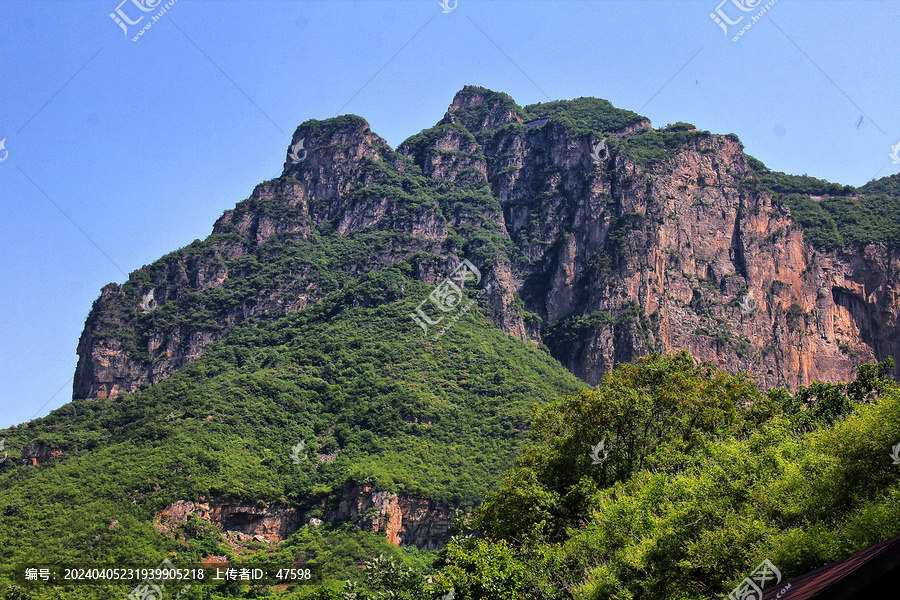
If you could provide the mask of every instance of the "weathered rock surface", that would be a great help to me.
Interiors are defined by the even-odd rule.
[[[438,549],[446,543],[452,521],[452,514],[448,506],[426,499],[376,490],[371,486],[347,482],[337,508],[327,512],[327,519],[333,521],[350,521],[367,530],[384,533],[390,543],[397,545],[412,545],[422,549]],[[276,543],[284,540],[304,525],[321,526],[325,521],[314,517],[307,520],[304,514],[296,509],[268,505],[263,503],[245,504],[216,499],[202,499],[196,502],[184,500],[176,501],[157,514],[156,521],[161,530],[171,530],[173,525],[186,523],[192,515],[218,527],[229,541],[238,544],[251,539],[268,543]]]
[[[22,453],[22,464],[25,466],[36,466],[45,463],[53,457],[64,454],[62,450],[55,448],[43,443],[33,443],[26,446]]]
[[[221,216],[207,242],[196,242],[133,273],[127,285],[108,284],[90,312],[79,344],[74,397],[111,397],[166,378],[246,319],[307,308],[327,294],[311,265],[297,264],[287,276],[243,293],[240,301],[218,302],[215,290],[253,278],[255,261],[273,260],[265,247],[283,239],[303,240],[325,229],[346,237],[376,228],[408,236],[372,259],[380,265],[405,260],[423,250],[440,257],[449,269],[460,257],[454,236],[489,230],[507,239],[514,251],[497,255],[483,281],[496,324],[510,334],[547,346],[574,374],[595,385],[614,364],[657,350],[667,352],[683,348],[731,372],[747,370],[763,385],[796,387],[815,380],[849,380],[857,364],[897,354],[900,262],[897,251],[877,243],[852,245],[831,253],[816,252],[783,205],[752,185],[753,173],[736,137],[704,134],[668,151],[664,162],[640,163],[614,145],[651,128],[641,117],[605,134],[613,149],[601,162],[592,158],[596,138],[573,129],[552,114],[524,125],[523,112],[504,96],[478,88],[466,88],[457,95],[443,119],[425,138],[412,138],[394,151],[357,116],[304,124],[293,134],[292,145],[303,139],[308,154],[299,164],[286,158],[282,178],[258,185],[249,199]],[[455,189],[463,196],[487,193],[495,202],[465,209],[438,205],[430,196],[437,189]],[[385,191],[388,183],[416,193],[403,174],[424,176],[434,187],[419,204]],[[444,273],[432,266],[415,265],[417,278],[438,281]],[[188,324],[173,317],[194,310],[209,313],[209,318]]]
[[[232,503],[227,501],[207,500],[197,502],[178,500],[157,514],[157,521],[164,530],[174,523],[186,523],[191,515],[195,516],[219,527],[223,533],[238,541],[252,539],[265,542],[279,542],[296,532],[301,523],[302,515],[295,508],[272,507],[265,505]]]
[[[429,550],[442,547],[449,538],[449,532],[452,521],[452,514],[448,506],[429,500],[401,494],[376,490],[371,486],[348,482],[343,491],[338,508],[328,514],[329,520],[355,520],[359,526],[376,532],[383,531],[391,543],[397,545],[410,545]]]

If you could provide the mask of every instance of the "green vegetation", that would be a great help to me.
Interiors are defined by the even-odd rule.
[[[851,186],[838,184],[807,176],[790,175],[769,170],[763,163],[751,157],[747,157],[748,164],[754,172],[753,179],[745,183],[752,188],[768,190],[774,194],[775,198],[790,209],[792,218],[802,229],[807,240],[817,249],[828,251],[842,248],[851,243],[883,242],[895,247],[900,247],[900,189],[898,177],[894,176],[871,182],[858,190]]]
[[[325,576],[320,584],[282,588],[195,586],[183,598],[270,597],[292,599],[362,600],[440,598],[452,589],[457,599],[603,599],[698,600],[725,594],[764,558],[770,559],[790,578],[900,533],[900,475],[887,454],[900,435],[900,390],[888,377],[894,362],[862,366],[851,384],[814,383],[793,395],[782,389],[762,393],[747,377],[730,375],[681,353],[617,366],[596,390],[582,390],[547,354],[502,335],[475,310],[434,345],[405,319],[412,303],[397,299],[401,287],[412,285],[399,267],[364,276],[359,285],[332,295],[319,306],[238,331],[165,382],[116,400],[76,401],[33,423],[0,432],[12,449],[39,441],[65,452],[38,468],[4,465],[0,478],[0,548],[5,566],[52,555],[54,562],[149,564],[165,558],[187,563],[218,554],[238,565],[278,567],[299,561]],[[241,550],[227,545],[214,527],[193,517],[167,534],[151,524],[154,514],[175,500],[207,496],[296,507],[311,515],[336,499],[346,479],[366,480],[380,489],[427,495],[464,507],[485,498],[464,529],[439,553],[406,552],[348,522],[305,527],[277,546],[248,541]],[[78,600],[128,593],[120,588],[82,587],[53,591]],[[306,439],[309,460],[296,466],[288,459],[291,445]],[[530,442],[523,449],[519,432],[531,410]],[[56,598],[37,589],[25,590],[26,598]],[[590,325],[607,320],[598,314],[585,317]],[[340,449],[332,462],[319,458]],[[4,571],[0,589],[12,585]],[[570,394],[542,403],[567,388]]]
[[[417,222],[429,217],[460,224],[451,228],[441,253],[464,255],[477,262],[483,271],[489,271],[501,255],[513,253],[511,241],[487,215],[502,212],[499,200],[492,195],[481,172],[466,166],[460,181],[449,183],[426,178],[413,160],[394,154],[381,160],[365,159],[359,164],[358,183],[343,193],[343,203],[351,210],[360,205],[388,203],[395,210],[375,226],[347,235],[337,229],[343,213],[326,222],[314,225],[303,205],[289,195],[299,182],[288,175],[266,183],[273,195],[254,196],[237,204],[229,221],[220,221],[212,235],[169,254],[139,270],[122,287],[108,286],[93,337],[94,341],[118,343],[148,370],[154,366],[147,350],[150,338],[177,339],[183,350],[190,341],[184,330],[219,335],[236,314],[253,315],[261,298],[306,298],[310,304],[357,282],[360,273],[372,272],[393,261],[413,265],[411,255],[429,261],[425,248],[435,249],[410,233]],[[447,129],[470,139],[474,147],[474,137],[459,124],[442,125],[412,137],[405,143],[423,157],[442,152],[433,147],[436,137]],[[368,129],[364,120],[352,114],[333,119],[303,123],[310,135],[327,136],[339,128]],[[254,222],[278,223],[278,227],[262,240],[253,226],[241,232],[235,224]],[[144,313],[140,308],[142,296],[153,289],[158,306]],[[461,162],[474,156],[459,152],[444,152]],[[314,200],[309,212],[327,215],[329,208],[314,206]],[[205,283],[217,277],[224,278],[222,286]],[[277,310],[267,309],[269,315],[279,316]]]
[[[863,366],[850,384],[814,383],[793,394],[781,389],[763,392],[746,376],[728,374],[683,352],[620,365],[590,390],[551,357],[575,353],[586,338],[607,333],[613,345],[654,349],[659,339],[660,313],[646,317],[635,300],[613,313],[599,310],[545,324],[543,347],[520,342],[491,325],[486,301],[467,289],[475,306],[435,342],[409,316],[434,287],[419,281],[422,273],[442,273],[449,257],[468,257],[486,274],[499,262],[542,261],[533,248],[566,243],[568,222],[529,208],[515,243],[494,217],[509,207],[492,194],[481,167],[497,133],[542,135],[516,121],[546,116],[570,136],[593,139],[640,124],[644,117],[592,97],[518,107],[508,95],[468,86],[458,98],[457,122],[440,124],[403,142],[408,159],[384,147],[358,164],[358,183],[340,191],[345,207],[390,206],[378,224],[348,232],[331,207],[311,206],[308,212],[328,220],[315,222],[290,190],[300,182],[287,176],[266,183],[274,196],[247,198],[212,233],[138,271],[125,285],[105,287],[93,340],[123,345],[130,357],[151,368],[150,338],[189,343],[185,332],[224,334],[196,360],[154,385],[114,399],[76,400],[41,419],[0,431],[10,457],[0,465],[0,593],[9,599],[104,599],[128,594],[122,586],[46,589],[14,586],[9,566],[37,562],[152,566],[165,558],[184,564],[222,556],[234,566],[307,567],[322,577],[315,585],[265,587],[229,584],[193,587],[182,599],[267,598],[330,600],[435,599],[453,590],[457,599],[562,600],[692,600],[723,595],[765,557],[790,577],[900,533],[900,470],[889,463],[888,451],[900,438],[900,389],[887,378],[893,362]],[[887,178],[858,190],[814,178],[773,172],[748,156],[753,175],[743,185],[775,194],[817,248],[829,250],[868,240],[900,245],[900,179]],[[442,551],[420,552],[388,543],[384,529],[361,528],[374,509],[342,523],[328,520],[351,484],[428,499],[458,510],[453,539]],[[181,524],[158,521],[160,512],[178,500],[201,500],[291,510],[324,523],[305,525],[279,544],[225,538],[217,527],[194,515]],[[715,153],[710,133],[680,122],[659,130],[640,129],[609,142],[611,155],[626,154],[647,171],[659,168],[683,147]],[[591,256],[584,278],[603,284],[658,216],[628,211],[610,196],[608,242]],[[535,187],[503,202],[563,206],[575,196],[558,185],[559,167],[537,156]],[[701,293],[690,305],[700,319],[695,331],[741,353],[748,347]],[[543,323],[526,302],[547,292],[553,270],[534,269],[511,306],[535,330]],[[305,122],[309,135],[325,139],[338,129],[367,130],[361,117]],[[613,177],[614,187],[652,188],[650,174],[638,172],[619,182],[613,168],[585,177]],[[22,465],[28,446],[58,451],[41,466]],[[422,170],[437,156],[456,181],[427,179]],[[450,223],[446,239],[415,237],[416,226]],[[802,332],[809,317],[797,303],[785,315],[791,328]],[[438,138],[453,135],[472,151],[438,149]],[[718,291],[724,283],[697,276],[696,291]],[[159,305],[144,313],[139,301],[152,288]],[[291,450],[302,440],[306,457],[295,465]],[[669,249],[668,266],[678,269],[681,255]],[[777,243],[787,231],[777,230],[765,243]],[[466,106],[475,94],[487,100]]]
[[[871,181],[860,188],[860,191],[867,194],[885,194],[893,196],[900,196],[900,174],[895,174],[880,179]]]
[[[481,130],[487,122],[499,115],[517,115],[523,118],[528,118],[525,113],[508,94],[491,90],[483,87],[466,85],[457,95],[456,100],[461,100],[462,107],[456,109],[454,115],[469,131]],[[473,104],[466,101],[475,96],[482,96],[484,101]]]
[[[724,596],[764,558],[770,559],[789,579],[900,533],[900,469],[891,465],[890,450],[900,437],[900,390],[887,376],[894,362],[862,366],[851,385],[814,384],[793,395],[782,389],[762,394],[747,378],[730,376],[683,353],[664,358],[656,355],[613,371],[598,389],[562,399],[536,410],[530,446],[475,515],[473,525],[485,533],[485,539],[459,535],[446,547],[438,580],[454,587],[465,598],[489,598],[698,600]],[[606,446],[598,453],[595,445],[602,440]],[[594,465],[591,449],[602,461]]]
[[[709,139],[712,135],[707,131],[698,131],[691,125],[683,123],[677,123],[664,129],[656,130],[642,129],[626,139],[624,143],[624,151],[640,165],[646,168],[661,164],[668,160],[676,151],[689,144],[697,145],[701,141]]]
[[[615,108],[609,101],[591,97],[584,97],[571,100],[546,102],[529,105],[524,108],[530,119],[536,119],[542,116],[548,116],[555,122],[563,123],[570,132],[577,134],[599,134],[622,130],[645,120],[645,118],[631,111]]]
[[[888,377],[894,362],[862,366],[851,384],[814,383],[793,395],[782,389],[762,393],[747,377],[730,375],[681,353],[618,366],[597,389],[577,391],[577,382],[542,351],[517,342],[490,327],[477,309],[461,320],[435,345],[406,318],[413,302],[402,300],[402,288],[428,290],[395,267],[370,274],[313,308],[236,331],[165,382],[115,400],[76,401],[32,423],[0,432],[11,449],[38,442],[64,451],[40,467],[17,467],[14,455],[0,474],[0,551],[7,566],[50,555],[56,563],[153,564],[164,558],[187,564],[217,554],[240,566],[285,566],[298,562],[324,575],[317,585],[279,587],[195,586],[183,598],[269,597],[291,599],[361,600],[440,598],[452,589],[459,599],[611,599],[617,597],[693,600],[724,594],[765,557],[773,561],[789,578],[899,533],[900,472],[890,467],[889,450],[900,436],[900,391]],[[176,500],[204,496],[272,506],[293,506],[314,517],[337,499],[346,480],[367,481],[378,489],[413,493],[468,508],[485,499],[457,536],[439,553],[412,552],[389,545],[383,536],[342,522],[303,528],[278,546],[246,541],[240,549],[226,544],[216,527],[194,517],[168,531],[153,526],[153,515]],[[126,588],[87,586],[41,593],[40,588],[17,590],[3,571],[0,590],[10,588],[7,597],[92,599],[128,593]],[[299,439],[307,441],[308,461],[294,466],[288,452]],[[575,319],[568,328],[607,324],[608,316],[598,313]],[[522,447],[521,430],[529,430],[530,443]]]
[[[792,194],[781,199],[790,208],[792,217],[803,230],[806,238],[817,248],[824,250],[838,249],[852,243],[884,242],[895,247],[900,247],[900,197],[880,195],[862,196],[855,198],[825,198],[820,201],[813,200],[808,196]]]
[[[346,481],[368,482],[380,490],[411,493],[462,508],[472,507],[514,460],[534,405],[580,388],[579,382],[543,351],[517,341],[492,326],[477,306],[433,343],[408,316],[431,287],[410,278],[411,265],[403,264],[369,273],[306,310],[240,327],[224,340],[210,346],[199,359],[151,388],[111,400],[75,401],[40,419],[0,432],[12,456],[0,466],[0,553],[3,565],[15,565],[43,555],[56,561],[155,565],[164,557],[190,562],[212,553],[249,561],[196,521],[165,535],[152,526],[153,515],[173,502],[203,497],[296,508],[318,518],[339,499]],[[315,554],[327,580],[344,579],[366,559],[378,554],[404,554],[373,534],[325,527],[320,540],[305,528],[285,544]],[[40,467],[22,467],[14,453],[39,442],[63,453]],[[310,458],[297,466],[290,459],[291,447],[303,440]],[[4,589],[10,574],[0,571],[0,590]],[[254,555],[270,551],[260,544]]]
[[[850,195],[856,193],[856,189],[851,186],[838,184],[806,175],[793,175],[769,170],[760,160],[747,156],[747,163],[754,172],[754,180],[762,187],[772,192],[780,194],[802,194],[818,196],[825,196]]]
[[[550,324],[545,341],[551,349],[556,348],[562,349],[584,339],[596,331],[611,327],[616,323],[615,319],[607,312],[602,310],[583,315],[573,315]]]

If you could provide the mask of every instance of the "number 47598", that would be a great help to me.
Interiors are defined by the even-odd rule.
[[[306,580],[311,579],[311,569],[295,569],[279,569],[275,577],[279,580]]]

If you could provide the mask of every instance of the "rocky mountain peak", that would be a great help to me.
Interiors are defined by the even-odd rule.
[[[344,115],[324,120],[309,120],[297,127],[288,148],[283,168],[282,177],[290,177],[303,181],[325,185],[316,192],[330,199],[340,192],[340,186],[334,186],[335,182],[323,181],[335,173],[352,173],[366,160],[380,161],[383,155],[392,152],[386,141],[372,132],[367,121],[355,115]]]
[[[467,85],[456,94],[440,124],[458,123],[470,131],[474,132],[498,127],[507,123],[524,121],[522,111],[509,95],[480,87]]]
[[[406,264],[412,277],[433,284],[465,258],[481,270],[491,317],[504,332],[536,344],[544,343],[552,355],[583,380],[594,385],[616,364],[655,351],[684,349],[731,372],[750,371],[763,385],[796,387],[814,380],[848,380],[859,363],[897,354],[900,319],[895,290],[900,288],[900,256],[893,246],[872,242],[825,251],[811,244],[781,197],[760,178],[792,177],[760,169],[734,135],[716,135],[682,122],[655,131],[646,118],[593,97],[519,107],[507,94],[469,85],[457,93],[442,121],[403,142],[395,151],[357,115],[306,121],[295,130],[281,177],[263,183],[216,222],[212,235],[135,272],[124,285],[108,288],[92,309],[79,345],[75,397],[113,396],[162,379],[199,356],[210,342],[226,337],[242,321],[309,307],[347,284],[388,265]],[[349,254],[313,258],[322,240],[347,239]],[[886,177],[877,191],[889,193],[897,185]],[[799,177],[790,189],[804,189],[808,182]]]

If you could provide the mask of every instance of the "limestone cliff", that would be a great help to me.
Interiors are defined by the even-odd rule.
[[[377,532],[383,531],[390,543],[397,545],[412,545],[422,549],[432,550],[442,547],[448,539],[452,518],[452,514],[448,506],[429,500],[398,493],[379,491],[369,485],[362,485],[351,481],[346,484],[337,509],[329,513],[329,519],[342,521],[353,520],[361,527]]]
[[[155,520],[159,528],[164,531],[170,530],[173,524],[186,523],[190,516],[195,516],[217,526],[229,538],[239,542],[251,539],[267,543],[280,542],[292,534],[299,528],[302,515],[295,508],[282,508],[263,505],[250,505],[220,500],[202,498],[197,502],[180,500],[173,503],[158,513]]]
[[[305,122],[296,131],[285,165],[281,178],[258,185],[249,198],[221,216],[207,241],[198,241],[132,273],[125,285],[106,285],[91,311],[78,347],[74,397],[112,397],[161,380],[200,355],[211,342],[227,335],[239,324],[312,306],[346,280],[395,262],[410,261],[414,276],[433,283],[463,257],[482,269],[494,320],[503,331],[546,347],[575,374],[593,385],[616,363],[656,350],[666,352],[683,348],[732,372],[748,370],[764,385],[796,387],[814,380],[848,380],[857,364],[897,354],[899,263],[898,251],[881,243],[854,244],[829,252],[816,251],[779,199],[759,184],[737,137],[712,134],[681,125],[655,131],[646,119],[592,98],[520,108],[507,95],[469,86],[457,94],[443,120],[392,150],[360,117]],[[364,248],[334,269],[287,253],[291,248],[312,247],[322,235],[355,240],[372,231],[391,231],[390,241],[368,251]]]
[[[378,491],[371,486],[350,481],[344,487],[338,505],[326,514],[327,520],[355,522],[361,528],[385,534],[389,542],[395,545],[409,545],[428,550],[441,548],[449,537],[452,515],[448,506],[429,500],[391,492]],[[196,501],[178,500],[157,513],[155,521],[159,530],[168,531],[176,524],[185,524],[192,515],[218,527],[227,539],[238,545],[250,539],[266,543],[279,543],[304,526],[317,526],[324,522],[316,518],[309,518],[297,509],[273,506],[262,503],[248,504],[220,499],[209,499],[204,497]]]

